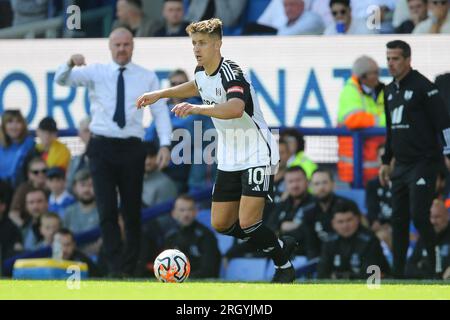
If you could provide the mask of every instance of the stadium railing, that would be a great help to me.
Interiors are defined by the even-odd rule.
[[[56,38],[58,35],[58,30],[63,30],[66,19],[65,15],[44,20],[6,28],[0,29],[0,39],[35,38],[37,35],[44,34],[46,38]],[[100,8],[89,10],[82,13],[82,22],[87,23],[92,21],[101,20],[102,27],[104,37],[107,37],[111,28],[113,19],[113,8],[110,6],[105,6]]]

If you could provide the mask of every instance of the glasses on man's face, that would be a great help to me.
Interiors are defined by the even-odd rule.
[[[436,5],[440,5],[444,6],[448,4],[447,3],[450,1],[446,0],[442,0],[440,1],[432,1],[433,5],[438,6]]]
[[[47,173],[47,169],[45,167],[44,169],[30,170],[30,172],[34,175],[42,174],[46,174]]]
[[[180,85],[184,83],[185,82],[170,82],[170,86],[172,86],[172,87]]]
[[[339,15],[343,16],[344,15],[348,12],[347,11],[346,9],[341,9],[343,10],[332,10],[331,12],[334,17],[338,16]]]

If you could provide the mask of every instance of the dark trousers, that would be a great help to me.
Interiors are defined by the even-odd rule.
[[[119,139],[93,136],[88,145],[89,166],[92,174],[103,242],[103,248],[109,275],[132,275],[135,269],[140,247],[141,215],[141,209],[145,154],[141,140],[137,138]],[[123,236],[119,223],[119,202],[117,190],[120,196],[120,211],[124,225]]]
[[[430,221],[430,210],[436,191],[436,180],[439,163],[429,160],[425,160],[418,163],[412,164],[396,164],[392,176],[392,208],[393,212],[392,216],[393,236],[393,276],[397,278],[403,278],[405,274],[405,269],[407,254],[409,243],[409,227],[411,217],[414,224],[425,244],[429,261],[434,271],[435,261],[435,233]]]

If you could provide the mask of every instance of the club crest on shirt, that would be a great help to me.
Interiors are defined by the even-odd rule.
[[[216,88],[216,94],[217,96],[221,96],[222,92],[220,88]]]
[[[388,101],[391,101],[393,98],[392,94],[389,94],[388,99]]]
[[[413,91],[409,90],[406,90],[404,94],[404,98],[407,102],[408,101],[412,98],[413,94]]]

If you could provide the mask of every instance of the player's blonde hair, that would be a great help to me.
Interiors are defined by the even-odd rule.
[[[186,27],[186,32],[190,35],[194,34],[195,33],[202,33],[218,37],[218,39],[222,39],[222,22],[220,19],[216,18],[212,18],[212,19],[200,21],[198,22],[193,22]]]

